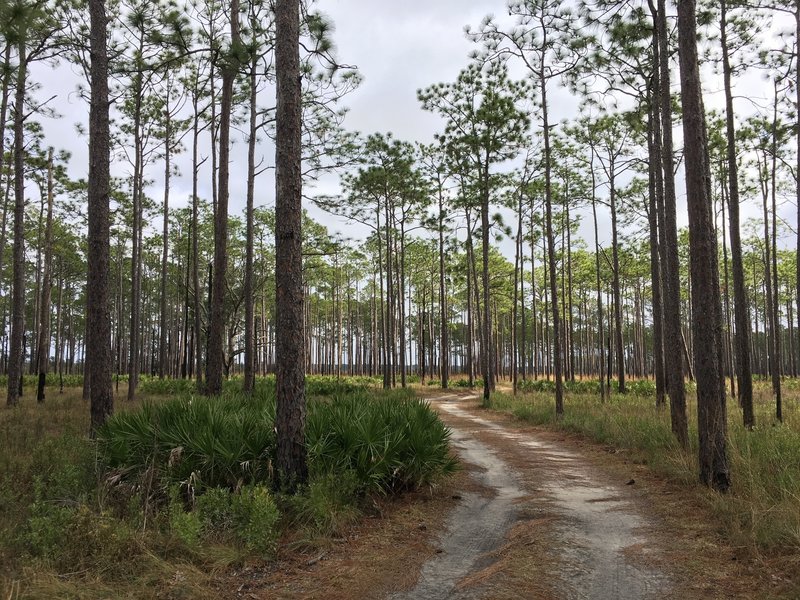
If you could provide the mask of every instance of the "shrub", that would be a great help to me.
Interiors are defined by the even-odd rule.
[[[32,556],[40,557],[52,560],[57,558],[62,548],[72,542],[67,537],[67,528],[72,518],[73,510],[67,506],[44,500],[41,482],[36,485],[36,498],[30,508],[25,530],[22,535],[24,544]]]
[[[280,517],[275,501],[269,490],[263,485],[243,486],[237,493],[231,495],[231,508],[236,536],[249,551],[264,555],[273,555],[277,547],[278,533],[277,525]]]
[[[240,484],[267,480],[276,442],[273,430],[275,406],[273,399],[265,395],[249,397],[239,394],[227,394],[217,398],[195,397],[174,399],[156,404],[146,402],[140,410],[117,414],[98,432],[99,448],[108,466],[112,468],[123,468],[141,473],[152,467],[169,480],[175,482],[187,481],[191,475],[206,487],[233,487]]]
[[[456,387],[466,388],[470,387],[468,379],[458,379],[454,381]],[[475,378],[473,381],[473,387],[479,388],[483,388],[483,382],[482,378]]]
[[[67,504],[77,504],[86,501],[95,488],[97,481],[94,448],[85,438],[73,433],[68,433],[61,436],[45,440],[32,451],[30,472],[35,474],[36,492],[41,500]]]
[[[399,390],[385,394],[370,396],[363,392],[334,398],[331,402],[312,405],[307,423],[310,463],[313,474],[353,472],[366,492],[386,492],[402,490],[428,484],[437,476],[451,473],[457,464],[448,447],[450,432],[426,403],[411,399],[411,391]]]
[[[25,547],[31,556],[43,559],[59,570],[72,572],[97,568],[116,568],[129,561],[138,548],[135,534],[126,523],[101,512],[95,511],[87,503],[67,504],[43,499],[47,495],[38,484],[36,498],[29,508],[29,516],[22,536]]]
[[[294,520],[314,533],[327,536],[341,534],[343,529],[354,521],[359,514],[358,505],[360,484],[355,472],[345,472],[340,474],[331,473],[316,477],[300,494],[287,498]]]
[[[185,398],[145,404],[141,410],[116,414],[98,433],[99,449],[108,467],[122,470],[129,477],[139,477],[153,469],[162,483],[162,489],[192,479],[200,488],[225,487],[233,489],[243,485],[270,482],[275,449],[274,421],[275,409],[274,395],[265,393],[249,396],[228,393],[216,398]],[[361,391],[310,401],[306,432],[312,476],[353,471],[363,492],[385,492],[425,485],[438,476],[452,472],[457,464],[448,447],[450,433],[427,404],[413,399],[410,390],[375,393]]]
[[[191,379],[176,379],[166,378],[162,379],[154,377],[141,376],[139,381],[138,392],[147,395],[172,395],[196,393],[196,382]]]
[[[200,540],[200,536],[202,529],[202,524],[200,513],[186,510],[180,494],[180,487],[174,484],[170,489],[170,498],[168,510],[168,520],[170,532],[188,547],[193,548],[197,546]]]
[[[235,541],[243,546],[246,550],[266,556],[274,554],[277,543],[280,514],[272,495],[266,487],[261,485],[247,485],[234,492],[226,488],[208,488],[198,497],[193,510],[188,510],[180,495],[178,486],[172,486],[170,492],[169,523],[172,534],[190,547],[196,547],[202,539],[223,542]]]

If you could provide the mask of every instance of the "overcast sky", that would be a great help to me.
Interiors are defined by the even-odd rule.
[[[392,130],[398,137],[411,140],[431,141],[434,132],[441,128],[439,117],[421,110],[416,91],[434,83],[451,81],[468,62],[468,53],[476,47],[463,35],[463,27],[468,24],[476,25],[487,13],[503,7],[500,0],[409,0],[402,2],[379,0],[365,3],[361,0],[320,0],[317,6],[334,20],[337,53],[342,61],[356,65],[364,76],[364,84],[346,102],[352,108],[348,123],[352,128],[367,132]]]
[[[371,0],[319,0],[315,6],[330,17],[335,25],[334,39],[338,58],[342,63],[357,66],[364,80],[361,87],[347,97],[344,104],[351,109],[346,121],[347,128],[367,133],[391,131],[396,137],[410,141],[431,141],[434,134],[442,128],[442,123],[436,115],[421,110],[416,94],[417,90],[437,82],[451,82],[469,62],[468,54],[476,46],[464,36],[464,25],[477,26],[486,14],[505,15],[505,0]],[[87,176],[87,139],[76,136],[75,123],[86,124],[88,107],[73,91],[80,79],[71,67],[63,64],[54,71],[40,66],[33,72],[34,79],[43,84],[42,96],[58,95],[53,105],[64,118],[43,122],[47,144],[72,151],[71,173],[75,176]],[[232,150],[231,214],[241,214],[245,193],[246,144],[240,135]],[[190,156],[188,152],[177,159],[182,175],[173,180],[171,198],[173,206],[185,206],[191,197]],[[577,104],[563,89],[552,89],[553,121],[574,116]],[[274,206],[274,186],[270,172],[259,181],[256,204]],[[147,191],[150,196],[158,200],[163,193],[162,165],[150,166],[146,176],[154,182]],[[333,231],[342,230],[352,234],[352,228],[325,215],[309,203],[307,208]],[[265,141],[259,149],[267,165],[274,164],[274,150]],[[713,83],[706,86],[713,88],[707,102],[711,107],[720,103],[719,86]],[[337,184],[331,177],[319,185],[320,192],[333,192]],[[210,199],[209,176],[201,180],[200,196]],[[117,163],[114,174],[124,175],[130,168]],[[686,224],[685,208],[679,208],[679,224]],[[591,244],[587,218],[582,232]],[[795,207],[787,207],[783,214],[790,219]],[[756,213],[745,207],[744,215]]]

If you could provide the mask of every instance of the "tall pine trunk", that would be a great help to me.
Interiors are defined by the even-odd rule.
[[[239,41],[239,0],[232,0],[230,7],[230,22],[231,42],[222,71],[219,135],[219,159],[216,209],[214,217],[214,252],[208,339],[206,389],[208,395],[219,395],[222,391],[222,383],[225,366],[224,339],[226,322],[225,305],[227,266],[229,182],[230,152],[230,136],[234,81],[236,76],[238,63],[237,56]]]
[[[448,389],[449,385],[449,356],[448,313],[446,292],[445,271],[444,236],[444,216],[443,195],[441,186],[440,184],[438,195],[439,206],[438,225],[439,259],[439,293],[440,315],[440,371],[441,385],[442,389]]]
[[[105,0],[90,0],[91,100],[89,120],[90,134],[90,166],[88,184],[88,238],[87,319],[89,323],[88,365],[90,381],[92,431],[103,424],[113,411],[111,336],[111,319],[109,301],[110,275],[110,134],[108,89],[107,20],[105,12]]]
[[[544,67],[544,60],[541,61],[542,67],[539,75],[541,88],[541,103],[543,122],[543,126],[545,174],[545,223],[547,246],[547,255],[550,293],[553,322],[553,348],[552,352],[553,370],[555,378],[555,400],[556,416],[561,417],[564,411],[563,400],[562,354],[560,334],[560,320],[557,290],[555,248],[552,220],[551,150],[546,89],[546,79]]]
[[[689,443],[686,401],[682,362],[683,350],[682,345],[680,311],[680,277],[677,230],[677,219],[672,130],[672,99],[670,90],[669,43],[666,13],[666,0],[658,0],[658,8],[656,16],[657,48],[659,71],[658,90],[661,112],[661,136],[660,145],[663,174],[664,196],[664,254],[662,278],[664,285],[664,353],[667,389],[670,400],[672,430],[682,447],[687,448]]]
[[[727,0],[720,0],[721,16],[720,25],[726,110],[728,193],[733,284],[734,289],[735,357],[737,380],[738,399],[743,411],[743,419],[745,427],[750,428],[754,427],[753,396],[750,347],[750,333],[751,329],[743,266],[739,211],[738,165],[737,161],[730,60],[727,41]]]
[[[12,309],[11,338],[9,356],[7,405],[12,406],[16,405],[21,394],[24,353],[23,345],[24,329],[25,266],[24,247],[24,210],[25,206],[24,189],[24,130],[25,110],[24,106],[27,71],[26,36],[22,31],[18,45],[18,57],[19,63],[17,72],[14,117],[14,189],[15,193],[14,220]]]
[[[655,106],[651,105],[648,115],[648,153],[650,161],[649,170],[649,200],[648,209],[651,277],[653,321],[653,367],[656,386],[656,406],[660,408],[665,405],[665,382],[663,344],[663,310],[661,265],[659,259],[659,247],[658,190],[656,172],[660,167],[656,159],[657,154],[655,149],[654,132],[654,123],[659,118]]]
[[[304,357],[305,353],[303,312],[304,300],[302,277],[302,195],[301,152],[302,118],[299,50],[300,0],[277,0],[275,11],[276,19],[276,82],[277,86],[276,143],[276,388],[277,469],[278,476],[283,485],[290,489],[305,482],[308,476],[307,453],[305,442],[305,419],[306,415]]]
[[[51,147],[48,154],[47,195],[47,213],[45,229],[45,249],[42,273],[42,280],[39,321],[39,338],[37,344],[37,367],[38,371],[37,402],[45,402],[45,389],[46,375],[49,367],[50,345],[50,321],[52,277],[52,251],[53,207],[53,151]]]
[[[481,226],[482,232],[482,271],[483,305],[482,342],[481,354],[483,383],[483,406],[489,406],[493,379],[493,364],[492,331],[490,314],[489,263],[489,181],[488,162],[482,166],[483,187],[482,192]]]
[[[685,162],[690,244],[690,265],[692,289],[692,329],[694,344],[694,360],[697,385],[700,481],[718,491],[726,491],[731,484],[726,449],[726,400],[722,351],[722,322],[717,249],[711,193],[711,183],[707,137],[697,54],[695,0],[678,0],[678,19],[681,90],[685,147]]]
[[[162,249],[160,293],[159,348],[159,361],[158,372],[159,378],[163,379],[167,373],[167,274],[169,247],[168,235],[169,231],[169,201],[171,166],[171,117],[169,105],[170,87],[168,83],[166,94],[165,121],[164,188],[162,235]]]
[[[245,345],[244,354],[244,370],[243,389],[245,393],[251,393],[254,386],[255,374],[254,370],[255,366],[254,309],[255,304],[253,278],[254,248],[254,222],[255,153],[257,122],[257,83],[256,74],[257,60],[255,53],[250,66],[249,81],[250,85],[249,108],[249,129],[247,171],[246,214],[246,250],[244,288],[245,317],[244,330]]]

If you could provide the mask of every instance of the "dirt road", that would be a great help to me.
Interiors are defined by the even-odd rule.
[[[648,536],[649,522],[631,491],[636,482],[609,480],[577,453],[533,433],[519,433],[475,414],[469,407],[475,399],[465,395],[447,394],[430,399],[452,431],[454,446],[469,469],[478,489],[464,493],[439,538],[439,553],[423,565],[416,587],[390,597],[394,599],[555,598],[596,600],[662,598],[670,596],[670,574],[657,567],[659,548],[655,537]]]

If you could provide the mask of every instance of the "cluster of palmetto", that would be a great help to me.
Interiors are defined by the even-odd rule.
[[[282,317],[273,296],[301,280],[283,268],[272,269],[274,248],[293,238],[295,265],[300,261],[299,239],[281,228],[300,224],[255,207],[260,166],[258,135],[277,135],[278,106],[265,99],[276,78],[276,9],[264,2],[203,3],[190,7],[127,2],[96,18],[108,23],[108,75],[94,71],[100,46],[78,5],[12,2],[5,31],[0,143],[4,145],[7,121],[13,117],[14,147],[0,148],[10,227],[0,246],[13,245],[13,258],[0,265],[14,280],[3,306],[12,325],[6,340],[10,403],[15,402],[25,353],[31,352],[31,369],[65,368],[85,354],[88,372],[103,381],[111,371],[129,374],[129,394],[134,394],[139,373],[194,377],[213,395],[232,368],[242,368],[244,389],[252,389],[254,373],[275,368],[283,341],[301,339],[305,350],[292,360],[313,372],[382,374],[385,386],[406,383],[410,374],[437,378],[447,387],[451,368],[482,378],[486,400],[499,374],[554,377],[557,413],[563,412],[563,379],[595,375],[605,398],[612,374],[623,392],[627,376],[654,376],[659,406],[669,397],[675,435],[688,445],[684,374],[693,366],[704,411],[701,430],[711,433],[725,404],[708,382],[730,373],[748,426],[753,424],[751,372],[771,373],[780,417],[780,372],[796,370],[796,255],[781,249],[778,202],[793,192],[792,93],[798,92],[796,51],[782,39],[760,33],[763,18],[798,18],[794,3],[708,3],[701,5],[703,45],[720,69],[728,104],[704,121],[686,109],[699,91],[681,85],[687,140],[702,130],[698,143],[685,143],[685,167],[707,166],[701,195],[688,171],[690,235],[678,237],[675,176],[680,155],[673,143],[674,78],[678,44],[695,38],[674,32],[674,15],[665,1],[585,2],[568,7],[551,0],[516,0],[508,4],[509,22],[489,18],[466,34],[477,43],[475,60],[451,83],[434,85],[418,93],[423,109],[442,115],[445,127],[432,145],[412,145],[382,134],[361,138],[342,131],[335,101],[358,81],[352,72],[338,68],[329,53],[328,23],[311,13],[303,13],[302,81],[303,163],[293,175],[311,178],[325,166],[354,163],[339,197],[317,198],[318,205],[364,224],[371,233],[357,248],[306,219],[302,267],[307,302],[284,297],[296,312]],[[128,176],[105,183],[109,173],[93,171],[87,183],[69,182],[46,152],[35,148],[34,114],[48,109],[25,95],[28,63],[59,58],[85,69],[96,116],[109,104],[98,85],[111,81],[114,123],[104,134]],[[734,119],[732,81],[754,69],[759,62],[774,83],[773,102],[748,122]],[[66,198],[88,193],[90,209],[103,204],[108,189],[114,211],[88,212],[88,286],[80,277],[83,242],[73,233]],[[170,208],[175,156],[191,154],[192,200],[188,209]],[[563,84],[584,100],[582,115],[568,123],[554,123],[548,94]],[[247,207],[241,220],[228,216],[230,171],[245,174]],[[247,165],[230,164],[231,122],[245,130]],[[739,219],[739,203],[757,201],[764,218],[749,233]],[[110,409],[110,391],[91,385],[94,376],[85,378],[86,394],[105,394],[96,414],[99,422]],[[724,486],[724,462],[703,464],[703,480]],[[42,202],[25,210],[25,179],[40,182]],[[164,196],[154,200],[146,195],[153,172],[164,173]],[[96,323],[108,323],[108,357],[92,339]],[[594,234],[588,244],[577,237],[580,218],[593,222]],[[501,255],[492,234],[511,240],[515,251]],[[694,2],[679,2],[680,15],[696,14]],[[204,181],[212,196],[204,202],[197,192]],[[113,219],[114,232],[91,226]],[[96,253],[110,234],[109,255]],[[759,51],[778,39],[777,51]],[[610,236],[599,230],[611,218]],[[292,337],[277,333],[290,325]]]

